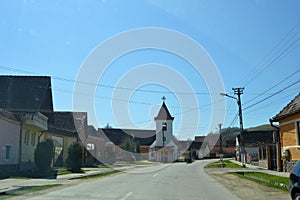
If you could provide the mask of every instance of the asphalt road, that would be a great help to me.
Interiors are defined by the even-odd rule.
[[[185,199],[189,200],[198,199],[214,199],[231,200],[240,199],[204,172],[203,167],[210,161],[202,160],[191,164],[181,163],[168,164],[143,168],[132,169],[128,172],[103,178],[97,180],[58,190],[39,196],[31,198],[35,200],[70,199],[74,200],[81,199],[106,199],[133,200],[131,199],[141,200],[145,199],[148,200],[159,199],[170,200]]]

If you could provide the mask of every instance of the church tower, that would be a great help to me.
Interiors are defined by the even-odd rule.
[[[163,103],[159,111],[157,116],[154,119],[156,123],[156,147],[161,147],[168,146],[170,145],[173,138],[173,123],[174,117],[172,117],[165,103],[165,97],[163,97]]]
[[[160,162],[173,162],[178,159],[178,145],[174,142],[173,137],[173,123],[174,117],[172,117],[165,103],[165,97],[162,98],[163,102],[162,105],[159,111],[157,116],[154,118],[156,125],[156,140],[150,145],[149,150],[149,160]]]

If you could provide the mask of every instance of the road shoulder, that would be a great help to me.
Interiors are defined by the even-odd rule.
[[[213,178],[218,182],[223,185],[229,190],[233,193],[240,198],[244,200],[251,200],[256,199],[254,200],[275,199],[281,200],[284,199],[290,199],[289,196],[288,192],[282,191],[278,189],[272,188],[262,185],[259,184],[252,181],[240,178],[227,172],[232,171],[232,169],[226,169],[214,168],[216,169],[210,168],[212,169],[205,169],[205,172]]]

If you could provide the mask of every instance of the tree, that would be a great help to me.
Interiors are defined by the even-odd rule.
[[[83,149],[82,144],[78,142],[73,142],[68,149],[68,154],[66,162],[67,166],[71,172],[81,172],[82,163]]]
[[[111,127],[109,123],[107,123],[107,125],[103,128],[107,129],[111,129],[112,127],[112,125]]]
[[[140,153],[140,145],[138,141],[134,141],[134,140],[130,138],[126,138],[121,144],[120,146],[124,151],[123,153],[127,161],[132,161],[136,159],[132,154],[133,153]]]
[[[42,171],[45,171],[49,169],[51,165],[51,163],[54,157],[55,153],[55,148],[52,140],[50,139],[45,140],[45,141],[38,143],[34,153],[34,157],[35,163],[38,169]]]
[[[135,152],[136,150],[136,143],[131,139],[128,138],[126,139],[121,143],[120,147],[124,150],[130,152]]]

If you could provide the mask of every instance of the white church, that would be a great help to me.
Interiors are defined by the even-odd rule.
[[[160,109],[158,114],[154,119],[156,123],[156,140],[150,145],[149,150],[149,160],[160,162],[173,162],[178,159],[178,145],[174,142],[173,129],[173,123],[174,117],[172,117],[165,103],[165,99],[163,96],[163,103]]]

